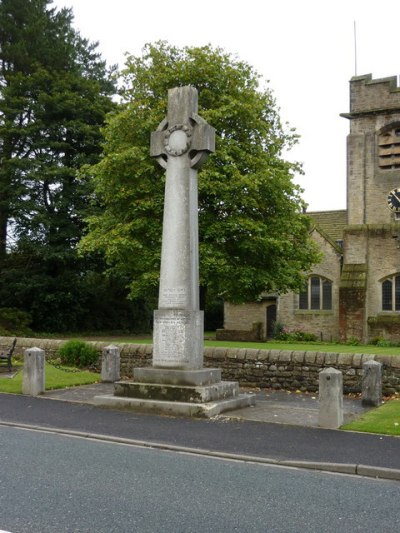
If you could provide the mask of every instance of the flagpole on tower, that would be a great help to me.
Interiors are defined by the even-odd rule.
[[[355,76],[357,76],[357,38],[356,25],[356,21],[354,21],[354,60],[355,72]]]

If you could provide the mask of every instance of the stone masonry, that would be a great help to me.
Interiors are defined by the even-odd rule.
[[[362,369],[365,362],[373,360],[383,364],[382,384],[384,396],[400,391],[400,356],[383,356],[363,354],[361,345],[359,354],[326,353],[311,351],[298,351],[220,348],[208,347],[204,348],[204,367],[209,368],[219,367],[222,371],[223,380],[238,381],[242,387],[254,387],[317,392],[318,388],[319,372],[326,368],[333,367],[343,372],[344,393],[361,392],[362,382]],[[134,368],[150,367],[152,362],[152,345],[138,344],[118,343],[121,353],[121,377],[132,379]],[[18,338],[16,354],[22,356],[25,349],[36,347],[45,350],[47,358],[53,357],[59,347],[67,341],[30,338]],[[104,342],[91,343],[99,350],[99,370],[102,349],[110,343]],[[0,350],[10,345],[10,337],[0,337]]]
[[[277,320],[290,330],[300,329],[315,334],[320,338],[344,341],[354,338],[365,344],[378,337],[388,340],[400,341],[400,312],[398,301],[391,311],[382,303],[382,285],[385,280],[393,280],[400,278],[400,213],[388,208],[388,201],[391,191],[400,189],[400,88],[396,77],[375,79],[369,74],[350,79],[350,111],[340,115],[349,120],[350,131],[347,140],[347,211],[308,213],[315,223],[313,235],[324,257],[307,275],[329,280],[332,284],[332,309],[299,310],[299,296],[292,293],[279,296],[277,300]],[[225,330],[238,331],[243,339],[245,333],[241,330],[254,331],[254,323],[258,321],[265,327],[265,305],[261,299],[259,303],[240,306],[225,305]]]

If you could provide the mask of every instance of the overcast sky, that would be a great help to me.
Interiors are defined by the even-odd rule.
[[[75,17],[74,26],[88,39],[99,42],[99,49],[108,63],[123,66],[125,51],[139,56],[145,43],[163,39],[177,46],[210,44],[222,47],[227,51],[250,63],[269,84],[275,95],[282,119],[296,129],[301,137],[299,145],[287,156],[303,163],[305,175],[298,178],[310,210],[346,209],[346,138],[349,128],[348,120],[338,115],[349,110],[349,80],[354,75],[371,74],[376,78],[398,75],[400,68],[399,49],[399,28],[400,0],[387,0],[380,2],[369,0],[248,0],[244,2],[233,0],[137,0],[54,0],[55,7],[72,7]],[[356,51],[355,55],[354,21],[356,21]]]

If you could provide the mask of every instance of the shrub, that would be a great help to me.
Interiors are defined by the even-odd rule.
[[[279,323],[274,323],[277,324],[277,327],[274,326],[275,339],[278,340],[293,342],[313,342],[317,341],[317,337],[314,333],[306,332],[300,329],[293,330],[289,330]]]
[[[70,340],[60,347],[57,353],[62,363],[68,366],[75,366],[80,368],[92,366],[98,361],[99,353],[95,347],[81,340]]]
[[[272,334],[274,339],[281,340],[281,335],[284,333],[285,329],[284,325],[280,322],[278,321],[274,321],[273,325]]]
[[[347,340],[345,344],[348,345],[352,346],[356,346],[360,344],[360,340],[356,337],[354,336],[350,336]]]
[[[30,314],[26,312],[20,310],[16,308],[11,308],[5,307],[0,309],[0,335],[18,335],[23,336],[32,334],[32,330],[28,327],[32,320]]]
[[[297,340],[301,341],[310,342],[315,342],[317,341],[317,337],[315,334],[308,332],[299,331],[294,333],[297,335]]]
[[[385,341],[386,340],[382,337],[378,337],[380,336],[376,337],[375,337],[370,340],[370,344],[373,345],[378,345],[381,341]]]
[[[300,330],[295,330],[289,334],[291,338],[289,339],[295,341],[311,342],[315,342],[317,339],[316,335],[312,333],[307,332]]]
[[[386,339],[380,339],[376,342],[376,346],[381,347],[399,347],[399,345],[400,345],[398,341],[393,341]]]

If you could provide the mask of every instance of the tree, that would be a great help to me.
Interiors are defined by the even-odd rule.
[[[80,244],[85,251],[103,251],[111,270],[131,278],[131,297],[154,295],[158,284],[164,181],[163,171],[149,156],[150,132],[154,131],[166,114],[167,90],[172,87],[192,84],[199,90],[199,114],[216,129],[216,152],[212,155],[199,176],[200,285],[234,303],[256,299],[264,291],[284,291],[300,289],[304,274],[319,257],[309,234],[311,222],[303,213],[304,205],[299,187],[293,183],[293,177],[300,167],[283,159],[282,152],[298,139],[292,130],[286,132],[282,126],[271,90],[260,87],[260,78],[252,67],[218,48],[206,47],[180,49],[163,42],[146,45],[141,56],[129,56],[123,73],[120,110],[109,118],[105,131],[104,157],[98,164],[85,171],[94,177],[97,197],[103,209],[89,220],[90,231]]]
[[[81,37],[72,27],[73,16],[71,10],[63,9],[57,12],[49,7],[51,0],[0,0],[0,266],[2,270],[0,286],[0,298],[8,304],[33,312],[35,326],[54,329],[56,323],[67,328],[70,323],[79,321],[77,314],[84,298],[81,292],[89,262],[77,257],[76,246],[85,228],[84,218],[88,215],[89,198],[93,192],[90,179],[78,178],[77,171],[83,164],[96,164],[101,152],[101,129],[107,112],[113,109],[112,96],[115,92],[113,69],[108,69],[96,50],[97,45]],[[68,306],[74,300],[75,316]]]
[[[72,11],[64,9],[58,13],[53,9],[46,9],[51,0],[0,0],[0,142],[1,156],[0,179],[0,255],[5,253],[7,231],[12,223],[14,236],[53,242],[63,226],[67,225],[72,233],[65,238],[75,242],[81,232],[72,229],[74,225],[80,225],[76,215],[86,203],[87,183],[76,180],[76,171],[82,164],[96,162],[101,151],[100,140],[100,127],[103,123],[105,114],[112,108],[111,96],[115,90],[104,63],[94,49],[98,45],[89,43],[72,29]]]

